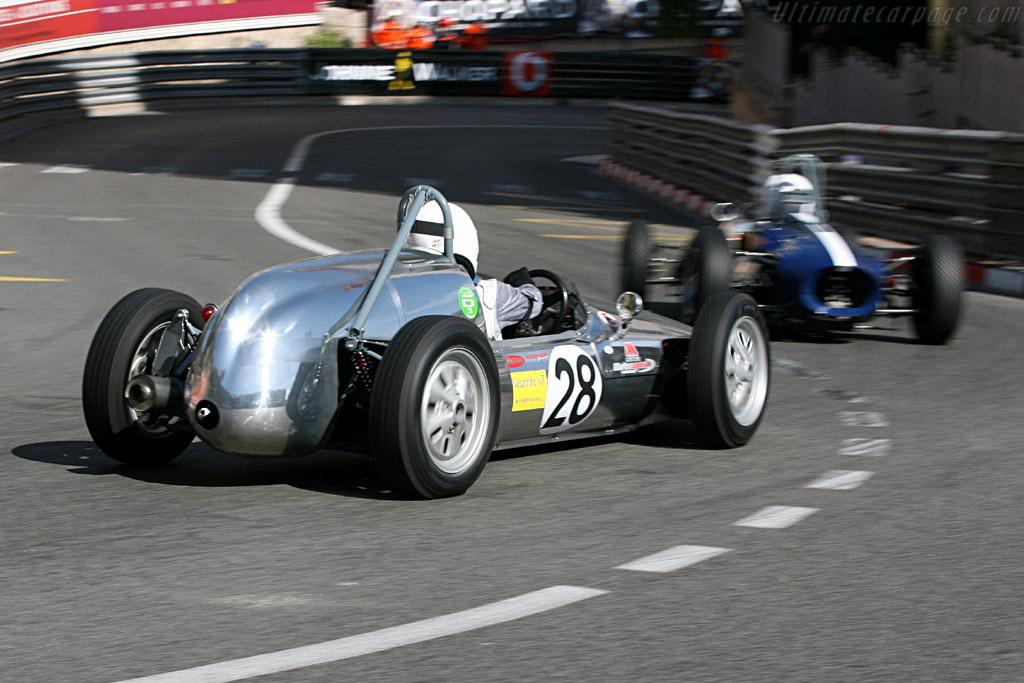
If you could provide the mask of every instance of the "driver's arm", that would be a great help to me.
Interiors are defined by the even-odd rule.
[[[543,298],[541,293],[535,285],[525,266],[509,274],[503,282],[498,282],[496,308],[496,315],[499,329],[522,321],[533,318],[540,314],[543,309]]]

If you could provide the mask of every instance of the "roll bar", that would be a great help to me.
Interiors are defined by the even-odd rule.
[[[399,225],[397,233],[363,298],[348,330],[345,348],[351,351],[361,346],[366,321],[412,229],[418,214],[423,205],[431,200],[436,201],[441,209],[443,217],[444,256],[455,264],[453,245],[454,232],[450,207],[445,197],[435,188],[425,185],[418,185],[407,190],[400,200],[397,218]]]

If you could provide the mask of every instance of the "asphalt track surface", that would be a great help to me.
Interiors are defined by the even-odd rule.
[[[198,443],[168,467],[138,470],[99,454],[87,436],[78,399],[84,355],[101,317],[120,296],[143,285],[169,287],[218,303],[255,270],[311,254],[265,230],[256,212],[281,177],[297,178],[278,218],[299,235],[339,250],[381,246],[393,235],[397,198],[411,183],[433,182],[472,213],[481,232],[483,272],[500,274],[521,265],[556,269],[593,296],[612,297],[622,223],[637,215],[661,224],[665,241],[679,242],[696,217],[680,216],[570,158],[609,151],[602,107],[424,107],[216,110],[95,119],[39,129],[0,146],[0,301],[4,357],[0,403],[2,474],[0,681],[74,682],[257,680],[266,683],[361,681],[1020,681],[1024,670],[1021,463],[1024,301],[970,293],[962,326],[950,346],[926,347],[912,343],[902,321],[842,337],[772,342],[775,364],[768,413],[752,444],[728,453],[700,449],[686,422],[669,423],[620,439],[498,453],[469,494],[432,502],[399,499],[380,489],[366,457],[322,452],[299,460],[257,461],[222,455]],[[299,170],[283,172],[300,139],[327,131],[310,144]]]

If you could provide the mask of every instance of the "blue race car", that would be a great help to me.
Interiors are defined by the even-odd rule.
[[[766,179],[759,217],[742,216],[733,204],[717,204],[711,214],[721,225],[700,227],[691,244],[679,258],[659,256],[646,224],[636,221],[629,227],[623,249],[622,288],[646,295],[652,285],[674,285],[682,298],[678,315],[684,320],[693,320],[704,301],[715,292],[731,289],[751,294],[776,330],[795,324],[801,329],[850,329],[877,316],[911,316],[919,342],[944,345],[958,326],[965,279],[962,253],[955,240],[943,235],[929,236],[922,245],[884,254],[868,249],[846,237],[826,222],[823,200],[823,163],[812,155],[794,155],[780,162],[780,172]]]

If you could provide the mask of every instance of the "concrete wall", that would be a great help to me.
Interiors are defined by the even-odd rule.
[[[821,51],[813,55],[809,78],[793,80],[788,76],[789,30],[764,13],[748,12],[746,55],[734,91],[732,111],[736,119],[786,127],[837,122],[856,122],[937,127],[1024,131],[1024,58],[1010,46],[993,41],[975,45],[975,37],[988,35],[995,26],[977,22],[979,16],[1020,4],[1015,2],[961,0],[950,4],[966,7],[967,16],[975,19],[974,23],[949,24],[957,47],[953,61],[941,62],[923,50],[909,46],[901,52],[894,67],[864,54],[854,53],[837,63]],[[1019,29],[1024,43],[1024,11],[1011,26]]]
[[[961,48],[952,64],[936,63],[920,50],[909,49],[902,52],[895,68],[856,54],[836,65],[823,57],[815,57],[810,80],[796,82],[792,90],[792,124],[797,126],[841,121],[928,126],[933,127],[1024,131],[1024,60],[985,45],[977,45]]]

